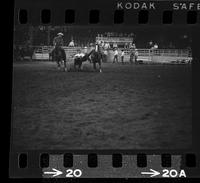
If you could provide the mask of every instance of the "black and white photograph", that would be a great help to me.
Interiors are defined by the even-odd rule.
[[[13,150],[39,150],[43,149],[50,150],[101,150],[118,149],[122,150],[163,149],[188,149],[192,147],[192,70],[191,66],[193,58],[192,53],[192,36],[189,27],[177,26],[172,29],[170,26],[122,26],[74,25],[64,26],[19,24],[14,26],[13,57],[12,108],[11,137],[11,146]]]

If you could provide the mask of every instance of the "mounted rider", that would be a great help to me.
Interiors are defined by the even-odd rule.
[[[95,46],[95,52],[100,52],[100,49],[101,41],[96,41]]]
[[[53,39],[53,46],[55,47],[53,51],[54,51],[55,55],[57,55],[59,51],[60,50],[62,54],[62,59],[63,57],[64,62],[66,62],[66,55],[64,49],[62,47],[64,44],[63,38],[64,34],[60,32],[61,33],[56,34],[58,35]]]
[[[97,40],[95,44],[94,52],[95,53],[91,56],[96,57],[99,59],[102,59],[103,57],[103,49],[101,45],[102,43],[102,41],[98,40]]]

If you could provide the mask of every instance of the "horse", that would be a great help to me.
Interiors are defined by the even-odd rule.
[[[91,62],[93,63],[93,67],[95,71],[96,69],[96,63],[100,64],[99,65],[99,72],[102,72],[101,66],[102,58],[103,60],[103,55],[101,51],[100,50],[96,51],[97,50],[92,50],[91,57]]]
[[[52,53],[51,51],[52,57],[53,62],[55,60],[57,64],[58,69],[60,70],[60,69],[62,65],[63,62],[64,64],[64,71],[67,71],[66,60],[66,55],[64,49],[60,47],[56,47],[58,48],[53,49]]]

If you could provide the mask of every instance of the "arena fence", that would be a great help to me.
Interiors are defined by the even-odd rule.
[[[191,63],[192,58],[191,51],[187,49],[153,49],[155,50],[149,49],[137,49],[138,53],[138,60],[145,63]],[[50,54],[53,49],[53,46],[33,46],[31,47],[32,51],[32,54],[28,56],[30,56],[32,60],[50,60],[51,58]],[[66,53],[67,59],[72,60],[78,49],[82,50],[82,52],[87,53],[93,48],[91,47],[63,47]],[[114,53],[112,49],[107,49],[106,52],[107,62],[112,62],[112,61],[114,57]],[[126,49],[125,51],[124,62],[128,62],[130,58],[130,49]],[[118,49],[119,53],[119,60],[120,62],[121,49]],[[27,57],[27,55],[24,56]]]

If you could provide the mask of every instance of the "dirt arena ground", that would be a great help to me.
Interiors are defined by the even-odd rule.
[[[103,63],[103,73],[93,72],[92,65],[86,64],[83,66],[84,72],[62,72],[57,70],[55,63],[49,62],[23,62],[21,63],[14,63],[13,70],[13,97],[12,130],[12,139],[13,147],[17,149],[30,149],[34,150],[43,149],[131,149],[160,149],[190,148],[192,144],[192,98],[191,66],[187,65],[126,65],[107,63]]]

